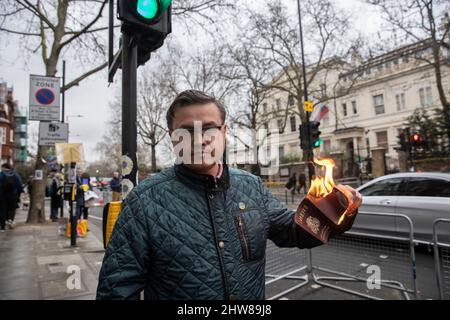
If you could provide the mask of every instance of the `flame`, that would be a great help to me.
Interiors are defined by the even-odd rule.
[[[329,158],[322,159],[314,159],[314,163],[322,167],[325,172],[325,177],[317,176],[312,180],[310,189],[307,194],[315,198],[321,198],[326,196],[331,193],[335,185],[332,174],[335,163],[333,159]]]
[[[312,197],[317,199],[325,197],[332,192],[333,188],[335,187],[335,183],[332,175],[335,164],[334,160],[330,158],[326,158],[322,159],[314,159],[314,163],[319,166],[321,166],[322,170],[326,172],[324,177],[318,176],[314,177],[311,183],[311,186],[307,194]],[[347,214],[347,209],[341,216],[337,225],[341,225],[345,219]]]

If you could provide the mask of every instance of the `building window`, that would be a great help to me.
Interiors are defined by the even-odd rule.
[[[371,76],[371,68],[367,68],[365,72],[365,74],[369,76],[370,74]]]
[[[383,131],[381,132],[377,132],[376,134],[377,142],[377,146],[379,147],[383,147],[387,148],[388,146],[388,140],[387,131]]]
[[[409,57],[405,56],[405,58],[404,56],[402,62],[405,63],[409,63]]]
[[[288,102],[290,106],[293,106],[294,104],[294,96],[291,94],[289,94],[288,98]]]
[[[326,84],[321,84],[320,87],[321,92],[321,96],[322,98],[326,97],[327,93],[325,92],[327,91],[326,88],[327,90]]]
[[[346,115],[347,117],[347,104],[345,103],[342,104],[342,110],[344,118]]]
[[[420,101],[422,107],[428,107],[432,106],[432,91],[431,87],[428,87],[424,88],[419,89]]]
[[[1,141],[2,145],[5,145],[7,141],[6,136],[6,128],[0,128],[1,130]]]
[[[281,134],[283,131],[283,120],[279,119],[278,121],[277,119],[277,123],[279,131]]]
[[[267,122],[266,123],[265,122],[263,126],[264,128],[268,133],[269,127],[269,126]]]
[[[284,146],[279,146],[279,158],[281,159],[285,157],[285,150]]]
[[[11,128],[10,130],[10,142],[13,143],[14,141],[14,132]]]
[[[281,110],[281,99],[276,99],[276,104],[277,110]]]
[[[383,69],[383,64],[379,64],[377,67],[378,72],[379,71],[382,71]]]
[[[382,94],[380,95],[373,96],[375,110],[375,114],[381,114],[385,113],[384,102],[384,97]]]
[[[296,118],[295,116],[291,116],[290,119],[291,132],[297,131],[296,130]]]
[[[358,113],[357,110],[357,106],[356,101],[352,101],[352,106],[353,114],[357,114]]]
[[[263,103],[263,113],[267,113],[267,103]]]
[[[329,154],[331,151],[331,140],[328,139],[323,141],[323,149],[326,154]]]
[[[393,62],[394,65],[398,65],[399,63],[398,59],[395,59]]]
[[[398,93],[400,94],[396,94],[396,97],[397,111],[400,111],[406,109],[405,96],[405,94],[403,93]]]

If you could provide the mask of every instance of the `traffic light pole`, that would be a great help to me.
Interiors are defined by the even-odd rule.
[[[301,47],[302,69],[304,90],[304,102],[308,101],[307,79],[306,74],[305,58],[304,51],[303,34],[301,14],[300,0],[297,0],[297,5],[299,21],[300,43]],[[310,124],[309,126],[310,120],[310,113],[306,111],[306,123],[308,142],[309,149],[306,151],[307,155],[308,169],[309,177],[309,181],[311,182],[315,173],[315,169],[313,163],[313,149],[311,139]]]
[[[136,177],[137,177],[137,102],[137,46],[132,36],[123,31],[122,36],[122,108],[122,155],[126,156],[131,159],[133,165],[129,174],[125,174],[122,178],[130,180],[135,187],[137,183]]]

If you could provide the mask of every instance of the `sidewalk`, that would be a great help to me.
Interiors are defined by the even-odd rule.
[[[37,300],[46,299],[50,300],[57,299],[95,299],[98,277],[104,253],[103,244],[94,236],[102,232],[92,223],[88,224],[90,231],[86,238],[77,238],[77,247],[70,248],[70,240],[63,236],[58,235],[58,223],[47,222],[43,224],[29,225],[25,223],[28,212],[17,209],[16,226],[13,230],[8,230],[4,233],[0,233],[0,300],[9,299],[28,299]],[[70,290],[67,286],[67,280],[74,273],[67,273],[68,266],[76,266],[80,267],[81,288]]]

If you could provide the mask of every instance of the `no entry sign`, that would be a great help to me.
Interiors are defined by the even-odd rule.
[[[29,118],[30,120],[47,121],[60,121],[60,78],[56,77],[50,77],[34,75],[30,75],[30,109]]]

